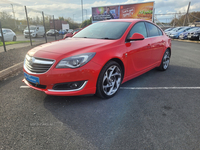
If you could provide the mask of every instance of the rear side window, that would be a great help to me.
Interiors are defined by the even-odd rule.
[[[162,31],[158,28],[157,27],[159,34],[159,35],[163,35]]]
[[[146,39],[147,35],[147,32],[146,27],[144,23],[145,22],[140,22],[136,23],[130,31],[127,38],[133,37],[131,36],[135,33],[139,33],[142,34]]]
[[[154,25],[150,23],[146,22],[146,23],[148,30],[148,34],[149,32],[148,37],[150,37],[159,36],[160,34],[158,28]]]

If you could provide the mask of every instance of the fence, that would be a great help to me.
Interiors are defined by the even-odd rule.
[[[188,14],[185,12],[181,12],[177,13],[173,13],[161,14],[156,14],[154,15],[154,19],[155,23],[159,25],[163,28],[179,26],[183,26],[194,25],[194,26],[196,25],[195,22],[200,22],[200,12],[189,12]]]
[[[44,12],[35,10],[19,4],[15,3],[9,3],[9,1],[2,0],[1,2],[0,0],[0,31],[0,41],[1,39],[0,46],[0,51],[4,50],[6,53],[6,47],[7,47],[11,46],[8,44],[14,44],[15,47],[18,47],[23,46],[23,47],[31,45],[36,45],[49,42],[52,41],[58,40],[63,38],[63,36],[58,34],[54,34],[53,36],[47,36],[45,33],[51,29],[56,30],[54,15],[45,14]],[[56,29],[58,30],[63,28],[61,27],[60,27]]]

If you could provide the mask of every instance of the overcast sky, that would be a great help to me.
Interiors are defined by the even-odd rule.
[[[76,22],[80,22],[82,21],[81,0],[20,0],[14,1],[12,2],[16,2],[22,5],[26,5],[28,9],[29,8],[40,11],[44,11],[44,13],[55,16],[55,18],[62,16],[65,18],[71,17],[73,20],[73,16]],[[155,0],[155,13],[158,14],[164,14],[174,12],[186,12],[189,1],[189,0]],[[83,0],[83,4],[84,14],[83,13],[84,19],[88,19],[91,15],[91,7],[105,6],[108,5],[124,4],[135,3],[146,2],[151,1],[153,0],[103,0],[97,1],[99,0]],[[200,0],[191,0],[191,4],[190,11],[200,11]],[[24,13],[23,7],[21,11],[20,9],[15,6],[14,7],[16,14],[16,17],[20,17],[20,13],[16,13],[22,11]],[[11,1],[5,0],[0,0],[0,4],[1,6],[3,2],[9,3]],[[4,9],[1,8],[0,11],[3,10],[7,10],[5,6]],[[11,11],[10,8],[6,11]],[[167,18],[167,15],[163,17]],[[86,10],[87,12],[87,17],[86,14]]]

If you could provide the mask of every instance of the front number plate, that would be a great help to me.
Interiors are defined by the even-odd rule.
[[[31,76],[33,75],[28,75],[28,74],[24,72],[24,75],[25,79],[31,82],[36,84],[40,84],[39,77]]]

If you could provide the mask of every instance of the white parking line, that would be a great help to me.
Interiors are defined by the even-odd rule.
[[[31,88],[28,86],[20,86],[20,88]]]
[[[159,89],[163,90],[161,89],[166,90],[184,90],[189,89],[187,90],[196,89],[200,89],[200,87],[120,87],[120,89],[135,90],[155,90]]]

